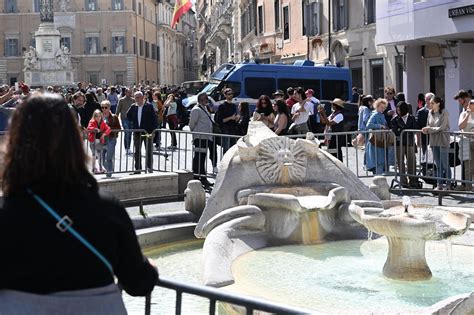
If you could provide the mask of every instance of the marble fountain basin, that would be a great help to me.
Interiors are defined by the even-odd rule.
[[[422,205],[412,206],[404,206],[401,201],[383,202],[383,207],[378,212],[372,208],[368,208],[371,214],[366,214],[364,207],[354,201],[349,208],[349,212],[355,220],[363,225],[370,231],[387,237],[389,248],[386,261],[383,270],[385,276],[392,279],[410,281],[428,280],[432,277],[432,273],[426,261],[425,247],[428,240],[444,240],[465,233],[471,224],[470,216],[466,214],[428,207]]]

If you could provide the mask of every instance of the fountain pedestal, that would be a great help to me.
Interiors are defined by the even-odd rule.
[[[412,239],[393,237],[387,237],[389,248],[388,256],[383,268],[383,274],[390,279],[413,281],[428,280],[432,277],[431,271],[426,261],[425,254],[425,245],[426,241],[423,239]]]

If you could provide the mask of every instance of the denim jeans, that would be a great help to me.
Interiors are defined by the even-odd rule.
[[[114,161],[115,155],[115,148],[117,140],[116,138],[109,138],[106,143],[104,147],[103,154],[103,159],[105,166],[106,171],[107,169],[107,177],[111,177],[112,174],[114,170],[114,165],[115,159]]]
[[[221,138],[221,145],[223,149],[223,153],[227,152],[229,149],[231,147],[236,143],[237,139],[233,137],[228,137],[231,135],[226,135],[224,134]]]
[[[126,150],[130,149],[131,140],[131,136],[132,134],[133,133],[125,131],[127,132],[124,132],[124,146]],[[122,126],[124,130],[131,129],[131,122],[127,119],[122,119]]]
[[[449,164],[449,160],[448,149],[447,147],[433,146],[432,145],[433,156],[437,169],[437,177],[439,178],[437,181],[438,185],[442,185],[445,181],[441,178],[445,178],[447,179],[451,178],[451,170]],[[449,180],[448,183],[449,185]]]

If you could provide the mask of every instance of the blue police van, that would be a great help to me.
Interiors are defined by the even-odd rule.
[[[294,65],[276,64],[257,64],[253,63],[231,64],[224,64],[217,69],[211,76],[209,82],[200,92],[206,92],[209,97],[211,105],[215,108],[225,100],[222,94],[223,89],[231,87],[234,92],[234,103],[245,101],[250,104],[251,111],[254,109],[258,99],[262,95],[266,95],[270,96],[278,89],[285,91],[289,87],[302,87],[305,89],[313,89],[317,98],[321,100],[331,100],[335,98],[340,98],[344,100],[349,100],[351,96],[351,87],[352,83],[349,69],[337,67],[329,65],[325,66],[314,66],[314,63],[310,61],[297,61]],[[197,96],[187,98],[183,101],[183,105],[190,109],[197,103]]]

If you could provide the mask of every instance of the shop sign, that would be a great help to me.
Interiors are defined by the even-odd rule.
[[[473,15],[474,13],[474,5],[470,5],[468,6],[453,8],[448,10],[449,18],[455,18],[467,15]]]

